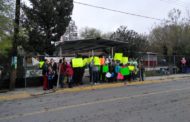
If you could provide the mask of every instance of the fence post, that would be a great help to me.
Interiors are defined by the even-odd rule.
[[[24,70],[25,74],[24,73],[25,85],[25,89],[27,85],[26,77],[27,67],[26,57],[25,55],[23,60],[24,62],[23,61],[24,66]]]
[[[176,58],[174,53],[173,57],[174,65],[174,74],[176,74]]]
[[[60,76],[61,68],[61,64],[59,64],[58,67],[58,75],[57,84],[57,88],[59,88]],[[60,60],[62,57],[62,49],[60,44],[59,52]]]

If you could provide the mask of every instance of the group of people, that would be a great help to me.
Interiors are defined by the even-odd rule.
[[[101,62],[100,65],[96,65],[94,58],[92,58],[89,62],[85,62],[85,64],[81,67],[74,67],[72,61],[72,60],[68,62],[64,58],[59,60],[57,64],[52,58],[49,62],[46,58],[45,62],[42,67],[43,81],[43,89],[45,90],[49,90],[55,88],[53,87],[58,85],[58,86],[62,88],[67,86],[65,85],[67,84],[69,88],[74,87],[72,86],[82,85],[83,83],[83,78],[85,71],[85,69],[89,68],[89,79],[92,84],[95,84],[103,82],[123,81],[127,81],[136,80],[139,76],[139,80],[144,80],[144,72],[145,70],[142,62],[138,63],[137,62],[136,60],[129,60],[128,64],[123,64],[119,61],[106,58],[102,57],[99,57]],[[133,69],[128,68],[129,66],[133,67]],[[67,82],[65,83],[65,78]]]
[[[52,59],[51,58],[50,62],[46,59],[45,58],[45,62],[42,67],[43,83],[43,89],[46,90],[50,90],[54,88],[52,87],[59,85],[62,89],[64,86],[64,81],[65,77],[67,77],[67,81],[69,85],[69,87],[73,87],[71,85],[73,74],[74,74],[73,69],[70,64],[65,61],[65,58],[59,60],[59,63],[57,63]]]
[[[144,76],[145,68],[142,61],[139,62],[139,63],[135,60],[134,59],[130,59],[128,63],[124,64],[122,63],[118,60],[112,60],[106,59],[103,65],[95,65],[94,61],[92,59],[92,61],[89,65],[90,82],[92,82],[94,84],[101,82],[106,82],[121,81],[125,81],[125,85],[127,81],[137,80],[137,78],[139,78],[138,80],[140,81],[144,81]],[[104,60],[104,57],[100,58]],[[132,67],[132,69],[128,68],[131,67]]]

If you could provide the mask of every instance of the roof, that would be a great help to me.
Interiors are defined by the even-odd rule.
[[[89,51],[98,49],[102,49],[112,47],[119,47],[117,46],[122,47],[120,46],[124,47],[127,46],[128,43],[126,42],[116,41],[104,39],[99,39],[100,38],[96,39],[86,39],[82,40],[66,41],[57,46],[60,47],[61,45],[62,51],[63,52],[76,52]]]
[[[146,54],[151,55],[157,55],[157,53],[151,52],[145,52]]]

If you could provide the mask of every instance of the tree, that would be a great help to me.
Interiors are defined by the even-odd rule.
[[[113,32],[102,33],[101,31],[95,28],[92,28],[87,27],[83,28],[80,32],[80,36],[82,39],[86,39],[99,38],[108,39],[109,40],[111,36],[113,33]]]
[[[11,36],[4,36],[6,37],[2,37],[0,43],[0,54],[3,56],[8,57],[8,56],[10,52],[10,50],[12,46],[12,40],[11,42],[12,38]]]
[[[17,76],[17,63],[18,65],[17,60],[17,45],[18,47],[17,43],[19,38],[19,33],[20,17],[20,0],[16,0],[15,11],[14,27],[14,32],[12,46],[11,56],[12,54],[11,61],[11,72],[10,79],[10,83],[9,88],[10,86],[10,90],[14,90]]]
[[[167,46],[170,46],[170,43],[169,43],[167,34],[166,29],[159,26],[155,28],[151,31],[151,32],[149,36],[150,44],[152,45],[151,48],[152,51],[158,52],[166,56],[168,55],[168,51],[169,47]]]
[[[93,28],[85,27],[87,28],[83,28],[80,33],[80,37],[83,39],[97,38],[100,38],[102,34],[100,30]]]
[[[169,21],[168,22],[172,24],[176,24],[174,25],[178,24],[179,20],[180,22],[181,13],[182,12],[178,9],[172,9],[168,14]]]
[[[14,0],[0,0],[0,52],[2,55],[7,57],[10,50],[12,44],[11,42],[13,31],[13,20],[14,8],[13,10],[14,5],[14,3],[13,5]]]
[[[71,16],[73,8],[73,0],[29,0],[31,4],[31,6],[29,6],[23,5],[22,8],[24,12],[25,17],[22,23],[25,28],[26,28],[28,35],[29,41],[28,39],[27,46],[24,46],[25,50],[35,52],[52,54],[54,50],[54,46],[52,44],[51,46],[51,41],[60,41],[60,37],[65,33],[66,29],[67,25],[68,26],[71,19]]]
[[[114,32],[109,32],[101,34],[101,38],[105,39],[109,39],[107,40],[111,39],[111,37],[113,33]]]
[[[10,55],[12,45],[14,44],[12,40],[13,38],[13,30],[14,20],[13,22],[14,14],[14,4],[15,0],[0,0],[0,56],[1,60],[0,60],[1,65],[3,65],[7,64],[7,63],[9,59],[9,53]],[[10,83],[11,88],[14,88],[15,78],[17,77],[10,77],[13,78]],[[6,73],[7,72],[9,72],[9,65],[6,65]],[[15,71],[14,73],[16,73]]]
[[[170,19],[163,23],[164,24],[159,25],[152,30],[149,36],[149,39],[152,45],[152,50],[153,50],[162,54],[166,56],[169,55],[177,54],[178,55],[189,55],[190,53],[190,48],[189,50],[190,45],[189,38],[190,40],[190,35],[189,37],[190,31],[190,25],[187,20],[187,22],[182,21],[185,19],[181,19],[181,11],[176,9],[174,9],[170,11],[168,15],[169,18]]]
[[[73,21],[70,21],[69,25],[66,29],[66,31],[63,36],[62,38],[63,40],[61,41],[65,41],[76,40],[78,39],[78,34],[77,27],[75,23],[75,21],[71,20]]]
[[[131,56],[133,56],[137,55],[137,52],[144,51],[146,51],[148,47],[148,44],[147,37],[143,35],[141,35],[136,32],[132,30],[128,30],[126,26],[121,26],[116,30],[117,31],[113,33],[110,38],[112,40],[118,41],[122,41],[128,43],[128,46],[123,48],[119,48],[118,50],[122,50],[123,53],[124,51],[127,55]]]

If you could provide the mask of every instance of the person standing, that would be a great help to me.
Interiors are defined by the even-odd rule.
[[[184,56],[181,60],[181,65],[182,73],[185,73],[186,71],[186,60]]]
[[[46,59],[45,58],[45,62],[42,67],[43,83],[43,90],[48,90],[48,80],[47,76],[48,70],[49,61]]]
[[[59,72],[58,70],[59,74],[59,84],[62,89],[64,86],[64,82],[66,67],[66,63],[65,58],[61,59],[60,58],[58,66],[59,68]]]
[[[91,84],[93,82],[93,78],[92,67],[92,63],[91,61],[88,65],[89,71],[89,80]]]
[[[81,78],[81,74],[82,76],[81,72],[81,70],[82,72],[81,67],[76,67],[74,68],[73,69],[74,73],[73,78],[74,83],[76,86],[80,85],[82,79]]]
[[[72,85],[73,81],[72,83],[73,78],[72,80],[74,72],[73,69],[70,64],[67,64],[66,67],[66,71],[67,81],[69,88],[72,88],[73,83]]]
[[[64,80],[66,76],[66,61],[64,57],[63,60],[61,67],[61,71],[62,79],[60,83],[62,89],[64,86]]]
[[[79,85],[83,85],[83,78],[85,70],[85,66],[81,67],[79,67],[78,71],[79,69],[78,74],[78,83]]]
[[[93,82],[95,84],[97,84],[99,77],[99,70],[98,66],[94,64],[94,58],[91,64],[92,68]]]
[[[143,64],[141,63],[143,62],[139,63],[139,67],[138,65],[139,71],[139,81],[144,81],[144,76],[145,68]]]
[[[100,59],[100,67],[99,76],[99,80],[102,80],[100,81],[105,82],[105,74],[107,74],[103,72],[103,68],[105,64],[105,57],[103,55]]]
[[[56,86],[56,84],[58,76],[57,69],[58,71],[57,67],[57,63],[52,59],[50,61],[50,65],[54,74],[54,76],[52,80],[53,86]]]
[[[54,72],[52,67],[51,66],[50,64],[48,67],[47,78],[48,76],[48,90],[49,90],[53,89],[53,84]]]
[[[124,75],[123,73],[123,77],[124,85],[127,85],[130,77],[130,74],[126,75],[127,74]],[[125,64],[124,64],[120,67],[123,68],[127,68],[129,65],[129,63]]]
[[[115,77],[117,82],[117,77],[120,71],[121,67],[120,65],[122,64],[117,63],[115,66],[115,70],[114,68],[115,72]]]

